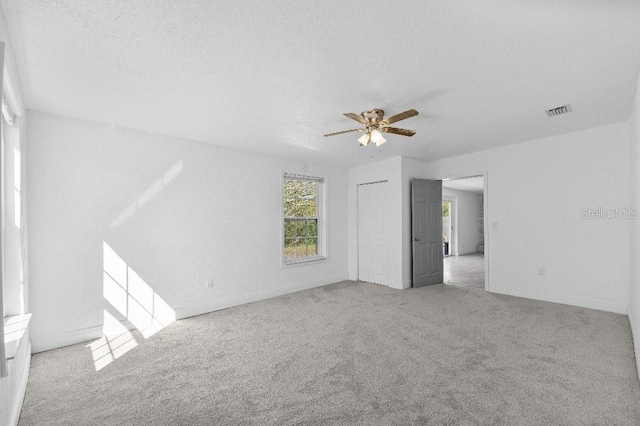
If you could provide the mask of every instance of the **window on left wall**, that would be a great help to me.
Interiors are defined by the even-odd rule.
[[[283,178],[282,194],[283,198],[283,234],[282,245],[284,264],[289,265],[325,259],[324,223],[323,219],[324,205],[324,179],[319,177],[285,174]]]
[[[22,119],[20,114],[22,110],[15,95],[15,91],[5,67],[2,73],[2,106],[0,116],[0,185],[0,209],[2,221],[1,233],[0,256],[2,302],[1,311],[3,319],[2,335],[3,339],[0,363],[0,375],[8,376],[8,361],[15,357],[28,327],[30,316],[26,311],[24,266],[26,259],[25,245],[23,243],[26,239],[26,232],[24,220],[24,197],[22,185],[23,178],[22,139],[21,135]]]
[[[0,185],[2,186],[1,205],[3,223],[2,234],[2,248],[3,254],[2,261],[3,310],[4,316],[22,315],[25,311],[23,283],[23,251],[22,196],[21,192],[22,170],[19,119],[15,114],[3,94],[2,99],[1,153],[2,172],[0,178]]]

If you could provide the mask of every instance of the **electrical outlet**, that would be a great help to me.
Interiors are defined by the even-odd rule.
[[[213,288],[213,279],[207,279],[205,283],[205,288],[209,288],[207,289]]]

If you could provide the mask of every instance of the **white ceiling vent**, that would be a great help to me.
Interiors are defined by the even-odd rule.
[[[568,104],[548,110],[546,110],[548,117],[551,117],[559,115],[568,113],[572,111],[570,104]]]

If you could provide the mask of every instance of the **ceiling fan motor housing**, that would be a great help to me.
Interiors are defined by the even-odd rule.
[[[366,121],[367,121],[370,126],[378,126],[383,119],[384,111],[380,109],[373,109],[371,110],[365,111],[361,113],[361,117]]]

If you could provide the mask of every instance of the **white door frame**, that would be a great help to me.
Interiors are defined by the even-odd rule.
[[[489,292],[491,291],[490,282],[490,270],[489,266],[490,252],[490,210],[489,197],[490,193],[489,188],[489,179],[487,170],[473,172],[461,173],[444,176],[441,180],[451,180],[482,176],[484,177],[483,200],[483,208],[484,248],[485,291]]]

